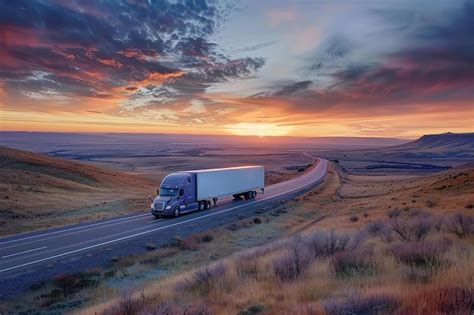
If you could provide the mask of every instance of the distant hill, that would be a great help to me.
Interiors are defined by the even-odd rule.
[[[385,155],[395,155],[406,158],[474,158],[474,133],[449,133],[429,135],[425,135],[414,141],[404,144],[384,149],[382,152]]]
[[[147,196],[155,190],[154,184],[149,180],[136,176],[83,163],[0,146],[0,229],[2,233],[19,232],[37,227],[43,227],[80,221],[87,219],[111,216],[132,211],[145,210],[148,206]]]

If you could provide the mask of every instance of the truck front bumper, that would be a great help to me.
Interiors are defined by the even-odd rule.
[[[170,214],[169,210],[160,210],[150,209],[151,214],[155,216],[169,216],[173,215],[172,211]]]

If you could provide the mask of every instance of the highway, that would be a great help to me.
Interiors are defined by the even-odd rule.
[[[266,187],[264,194],[259,194],[255,200],[234,200],[227,198],[219,200],[217,206],[205,211],[197,212],[187,215],[183,215],[178,218],[162,219],[155,219],[148,211],[110,219],[79,224],[15,235],[0,239],[0,280],[22,272],[41,272],[43,266],[53,263],[57,260],[85,254],[141,237],[150,236],[157,238],[171,229],[182,229],[193,224],[201,225],[227,214],[246,208],[253,208],[269,202],[286,199],[315,186],[322,182],[327,172],[327,160],[319,159],[314,167],[296,178]]]

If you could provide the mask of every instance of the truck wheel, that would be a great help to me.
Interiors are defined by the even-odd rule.
[[[244,199],[247,200],[251,198],[251,192],[248,192],[244,194]]]
[[[252,199],[256,198],[256,194],[257,195],[255,191],[252,191],[251,193],[251,197]]]
[[[154,215],[155,219],[158,219],[162,216],[159,215]]]
[[[207,208],[205,209],[210,209],[212,206],[211,201],[207,201]]]
[[[237,200],[241,199],[241,195],[240,194],[237,194],[233,195],[233,197],[236,201]]]
[[[204,202],[199,202],[198,205],[198,210],[201,211],[205,210]]]
[[[180,208],[178,207],[177,206],[174,210],[174,215],[175,217],[179,217],[180,215]]]

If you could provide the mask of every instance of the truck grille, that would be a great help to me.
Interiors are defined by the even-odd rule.
[[[163,202],[158,202],[153,204],[153,209],[159,211],[165,210],[164,209],[164,207],[165,203]]]

